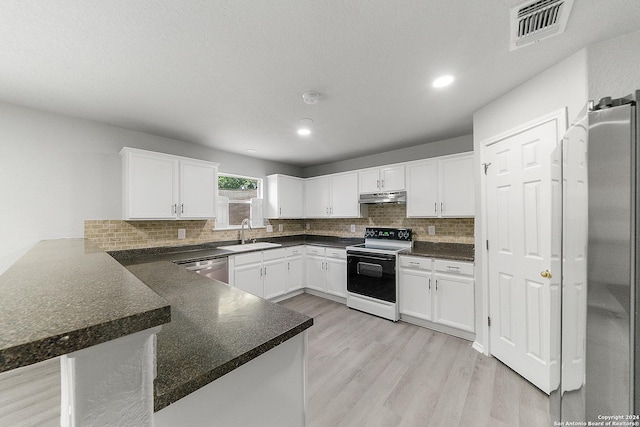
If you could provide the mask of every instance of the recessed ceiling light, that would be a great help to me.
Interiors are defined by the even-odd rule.
[[[440,88],[445,87],[449,85],[454,81],[454,77],[450,75],[444,75],[434,80],[432,84],[434,88]]]
[[[307,136],[311,134],[311,126],[313,122],[313,120],[308,118],[304,118],[300,120],[299,126],[297,131],[298,135],[305,136]]]

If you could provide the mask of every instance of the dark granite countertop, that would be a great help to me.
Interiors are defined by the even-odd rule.
[[[169,304],[107,254],[85,239],[63,239],[40,242],[0,276],[0,372],[6,371],[39,362],[166,323],[172,319]]]
[[[108,253],[125,266],[158,261],[184,262],[210,259],[248,252],[235,252],[219,249],[220,246],[237,245],[240,241],[225,241],[183,246],[149,248],[114,251]],[[258,242],[265,241],[281,244],[281,247],[287,247],[305,245],[323,246],[343,249],[348,246],[364,242],[363,238],[344,238],[328,236],[298,235],[265,239],[257,239]]]
[[[157,293],[170,302],[172,310],[172,322],[163,327],[157,338],[157,376],[154,389],[154,409],[157,411],[213,381],[310,327],[313,323],[313,319],[224,284],[201,276],[169,262],[160,261],[127,266],[130,271]]]
[[[415,241],[413,247],[410,251],[404,252],[401,254],[406,255],[436,258],[474,262],[474,244],[443,243]]]

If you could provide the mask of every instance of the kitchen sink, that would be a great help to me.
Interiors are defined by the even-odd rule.
[[[281,244],[266,242],[257,242],[255,243],[241,244],[226,246],[219,246],[218,249],[229,250],[227,251],[238,252],[249,251],[265,249],[273,248],[282,246]]]

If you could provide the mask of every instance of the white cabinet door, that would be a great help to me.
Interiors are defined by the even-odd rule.
[[[405,170],[404,165],[394,165],[377,168],[368,169],[360,171],[358,176],[359,180],[359,193],[373,193],[381,191],[399,191],[405,189]]]
[[[324,267],[325,259],[323,255],[322,257],[316,256],[310,256],[308,255],[306,259],[307,281],[306,287],[312,289],[319,291],[326,292],[325,285],[325,280]]]
[[[216,217],[217,170],[217,167],[211,163],[185,160],[180,160],[180,198],[179,215],[181,219],[204,219]]]
[[[267,178],[267,218],[285,218],[298,219],[303,217],[304,204],[303,195],[303,190],[304,179],[282,175],[269,175]]]
[[[427,160],[407,165],[406,171],[407,179],[407,217],[437,217],[439,210],[437,161],[433,160]]]
[[[234,286],[239,289],[260,297],[264,297],[264,292],[262,272],[262,263],[256,263],[254,264],[248,264],[235,267],[234,272]]]
[[[305,218],[323,218],[329,216],[329,208],[330,204],[329,195],[329,179],[325,176],[320,177],[310,178],[305,180],[305,205]]]
[[[415,269],[401,269],[399,276],[399,313],[409,315],[421,319],[433,321],[432,310],[432,289],[433,281],[431,271]]]
[[[288,276],[287,263],[284,257],[268,261],[264,261],[263,266],[264,297],[266,299],[274,298],[284,294],[287,292],[287,274]]]
[[[474,182],[473,171],[473,155],[464,155],[445,158],[440,161],[439,173],[441,213],[441,217],[457,217],[474,216],[475,212]]]
[[[475,331],[474,318],[474,304],[473,279],[449,275],[445,275],[434,273],[435,284],[434,305],[434,321],[438,323],[471,332]]]
[[[384,191],[396,191],[405,190],[405,171],[404,164],[400,166],[392,166],[384,167],[380,169],[380,189]]]
[[[343,259],[331,258],[327,257],[325,262],[326,274],[325,281],[326,279],[326,292],[330,294],[346,298],[347,294],[346,284],[347,278],[347,262]]]
[[[281,218],[303,218],[303,180],[299,178],[289,177],[283,176],[279,184],[279,197],[281,201],[279,216]]]
[[[296,257],[292,257],[287,259],[287,277],[286,284],[287,292],[295,291],[304,287],[304,276],[303,259],[300,255]]]
[[[374,168],[372,169],[363,170],[358,173],[359,185],[359,193],[374,193],[380,191],[380,173],[379,168]]]
[[[358,174],[354,172],[350,173],[333,175],[329,177],[331,198],[330,209],[330,215],[333,217],[339,217],[344,218],[360,216],[360,205],[358,201],[359,196],[358,189]]]
[[[178,187],[178,162],[174,158],[149,152],[123,151],[124,160],[123,167],[123,191],[124,195],[123,206],[124,210],[123,215],[125,219],[173,219],[177,217]]]

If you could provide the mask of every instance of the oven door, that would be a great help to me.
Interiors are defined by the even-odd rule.
[[[392,255],[351,251],[347,251],[348,272],[347,275],[347,289],[349,293],[357,294],[392,303],[396,303],[396,256]]]

